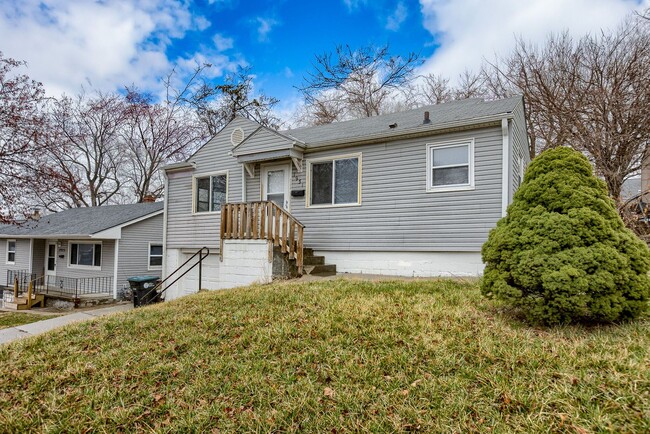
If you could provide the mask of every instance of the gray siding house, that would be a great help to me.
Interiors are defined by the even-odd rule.
[[[117,298],[118,291],[128,285],[127,278],[134,275],[148,274],[161,276],[162,272],[163,250],[163,202],[70,209],[42,217],[37,220],[30,220],[21,225],[0,225],[0,286],[12,286],[15,276],[25,280],[39,279],[39,283],[46,286],[53,292],[62,295],[75,295],[100,294]]]
[[[340,272],[414,276],[476,276],[483,272],[480,250],[490,230],[505,213],[529,160],[529,143],[525,128],[524,103],[521,97],[492,101],[473,99],[453,102],[397,113],[313,127],[281,131],[274,131],[242,117],[237,117],[185,162],[166,167],[165,273],[169,274],[201,246],[208,246],[211,252],[204,270],[203,288],[233,287],[233,280],[224,286],[224,263],[223,238],[231,238],[230,221],[222,222],[222,204],[273,201],[304,227],[304,247],[323,257]],[[187,279],[169,291],[171,298],[196,291],[197,283],[189,273]],[[238,283],[247,283],[255,273],[251,272]]]

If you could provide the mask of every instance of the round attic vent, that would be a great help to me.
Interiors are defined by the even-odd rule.
[[[241,143],[244,139],[244,132],[242,128],[238,127],[239,128],[236,128],[232,131],[230,139],[233,146],[236,146]]]

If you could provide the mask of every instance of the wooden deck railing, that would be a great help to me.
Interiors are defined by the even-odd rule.
[[[290,258],[295,258],[299,275],[303,270],[303,238],[305,226],[296,219],[289,213],[270,200],[259,202],[235,203],[223,204],[221,208],[221,255],[223,255],[223,239],[262,239],[272,241],[274,246],[279,246],[283,253],[288,253]]]

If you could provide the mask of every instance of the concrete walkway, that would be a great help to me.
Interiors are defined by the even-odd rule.
[[[86,321],[99,317],[119,312],[127,311],[133,309],[133,305],[129,303],[127,304],[121,304],[89,310],[79,311],[49,319],[8,328],[0,330],[0,344],[2,344],[43,333],[71,323]]]

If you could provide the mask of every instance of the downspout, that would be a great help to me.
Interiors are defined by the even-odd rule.
[[[246,171],[244,166],[242,163],[242,202],[246,202]]]
[[[114,256],[113,291],[113,297],[116,301],[117,297],[118,272],[119,264],[119,239],[116,239],[115,242]]]
[[[166,171],[163,171],[164,177],[164,201],[163,210],[164,208],[163,217],[163,247],[162,270],[162,274],[161,279],[164,280],[167,276],[167,234],[168,212],[168,179]]]
[[[502,217],[506,216],[506,212],[509,201],[510,181],[510,144],[509,121],[507,118],[503,118],[501,123],[502,131],[502,140],[503,144],[502,149]]]

